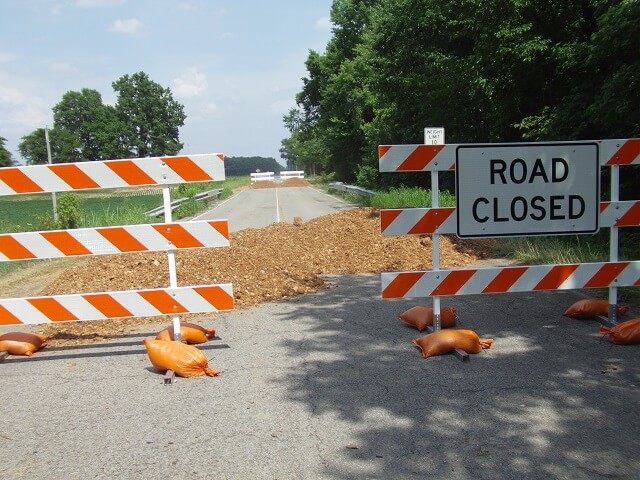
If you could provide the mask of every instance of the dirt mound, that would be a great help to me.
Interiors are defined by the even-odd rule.
[[[275,188],[279,185],[272,181],[268,180],[260,180],[250,184],[252,185],[248,188],[253,189]]]
[[[304,179],[295,177],[294,178],[290,178],[286,179],[278,186],[282,187],[299,187],[310,186],[310,183]]]
[[[232,283],[237,309],[315,291],[328,286],[321,276],[327,274],[422,270],[431,268],[431,238],[414,236],[382,237],[380,233],[379,211],[368,208],[359,208],[317,218],[305,223],[279,223],[260,229],[246,229],[231,234],[230,248],[185,250],[176,252],[177,281],[180,286]],[[86,263],[66,270],[40,293],[44,295],[168,287],[169,283],[166,252],[100,256],[93,257]],[[104,337],[123,332],[127,327],[142,323],[141,319],[129,319],[85,323],[81,322],[48,326],[45,330],[52,340],[63,337]],[[454,237],[441,237],[441,266],[447,268],[463,266],[491,254],[483,242],[460,242]],[[168,317],[158,317],[144,321],[165,324]],[[203,316],[185,316],[185,320],[203,318]]]
[[[263,180],[254,182],[250,186],[251,189],[278,188],[285,187],[301,187],[310,186],[310,183],[306,180],[302,178],[288,178],[279,183],[268,180]]]

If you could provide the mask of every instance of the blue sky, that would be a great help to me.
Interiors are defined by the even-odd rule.
[[[302,80],[307,74],[304,64],[310,49],[323,53],[331,35],[330,12],[331,0],[0,0],[0,136],[7,138],[6,147],[16,160],[22,161],[16,149],[21,137],[40,127],[53,126],[52,107],[60,101],[64,93],[88,88],[100,91],[104,103],[114,104],[116,97],[111,84],[123,75],[143,71],[154,81],[171,89],[175,100],[184,105],[187,118],[179,134],[186,154],[221,152],[228,156],[271,156],[280,161],[278,149],[289,132],[283,127],[282,116],[295,105],[295,95],[302,89]]]

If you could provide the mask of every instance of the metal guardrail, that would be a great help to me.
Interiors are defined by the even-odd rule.
[[[371,196],[376,194],[377,192],[373,191],[357,186],[347,185],[341,182],[334,182],[328,184],[329,190],[333,190],[342,191],[350,193],[353,193],[366,196]]]
[[[206,199],[219,196],[223,189],[219,188],[198,193],[193,198],[200,200]],[[164,206],[160,206],[144,213],[149,217],[155,217],[159,216],[164,213]],[[182,203],[190,199],[192,197],[182,197],[171,202],[171,210],[173,211]]]

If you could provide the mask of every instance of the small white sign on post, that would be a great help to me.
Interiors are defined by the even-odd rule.
[[[594,233],[599,229],[599,169],[598,146],[595,142],[580,143],[558,143],[462,145],[457,148],[456,161],[457,234],[460,238]]]
[[[424,143],[428,145],[445,145],[445,132],[444,128],[438,127],[437,128],[431,127],[426,127],[424,130],[424,139],[425,139]]]

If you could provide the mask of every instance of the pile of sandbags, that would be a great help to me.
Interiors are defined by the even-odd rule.
[[[185,322],[180,322],[180,329],[181,341],[188,344],[199,344],[207,342],[211,338],[216,336],[216,329],[208,329],[196,324]],[[156,340],[174,340],[174,330],[173,325],[170,325],[166,328],[157,334]]]
[[[217,376],[221,372],[209,368],[206,356],[196,347],[179,342],[168,340],[151,340],[145,339],[144,342],[150,361],[157,370],[164,372],[168,370],[174,371],[176,375],[187,378],[205,375],[212,376]]]
[[[205,375],[212,376],[218,376],[220,372],[209,367],[207,358],[194,344],[201,344],[216,336],[216,330],[203,327],[194,323],[180,322],[180,342],[174,341],[174,329],[173,324],[158,333],[155,340],[144,339],[144,344],[153,367],[162,372],[172,370],[178,376],[187,378]]]
[[[608,336],[610,342],[619,345],[628,345],[640,343],[640,318],[636,318],[623,321],[613,327],[609,327],[602,325],[599,328],[599,332]],[[608,300],[588,298],[576,302],[566,309],[563,315],[567,317],[579,319],[592,319],[598,316],[607,317],[609,313],[609,304]],[[616,313],[620,316],[625,315],[629,310],[629,306],[624,305],[622,306],[617,306]]]
[[[12,355],[21,355],[30,356],[37,351],[46,345],[48,338],[42,335],[25,332],[10,332],[0,335],[0,352],[7,352]]]
[[[475,331],[464,329],[442,329],[413,340],[411,342],[420,349],[424,358],[446,354],[456,349],[460,349],[469,354],[475,354],[480,352],[484,349],[489,349],[494,339],[481,340]]]
[[[442,329],[412,340],[413,344],[420,349],[424,358],[448,353],[454,350],[459,349],[471,354],[479,353],[484,349],[489,349],[494,339],[481,340],[475,331],[454,328],[458,319],[456,307],[441,307],[440,312],[440,322]],[[421,332],[433,324],[433,308],[429,306],[418,305],[408,309],[398,316],[399,320]]]
[[[600,316],[608,316],[609,310],[608,300],[601,300],[589,298],[574,302],[562,315],[570,318],[583,319],[591,319]],[[629,310],[629,306],[617,306],[617,315],[624,315]]]

